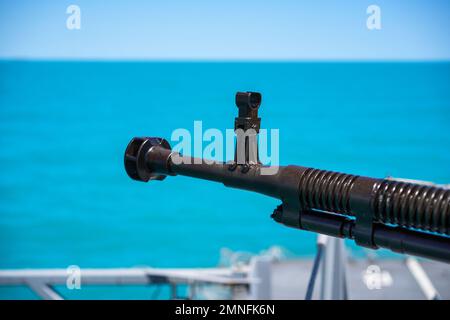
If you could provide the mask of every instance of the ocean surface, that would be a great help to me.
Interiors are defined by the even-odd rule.
[[[0,268],[65,268],[70,265],[89,267],[211,267],[218,264],[222,248],[257,253],[272,246],[280,246],[295,256],[313,257],[315,251],[313,234],[284,227],[271,220],[270,215],[279,201],[255,194],[226,188],[222,185],[183,177],[169,177],[163,182],[139,183],[128,178],[123,167],[123,152],[133,136],[157,136],[169,138],[175,128],[193,129],[194,120],[203,120],[203,128],[232,129],[237,111],[234,102],[235,91],[260,91],[264,97],[260,111],[263,127],[280,129],[280,162],[379,177],[390,176],[427,180],[442,183],[450,183],[450,63],[269,63],[47,62],[1,61],[0,70]],[[148,298],[152,288],[107,288],[96,287],[67,293],[70,298]],[[33,294],[26,288],[0,287],[0,298],[32,298]]]

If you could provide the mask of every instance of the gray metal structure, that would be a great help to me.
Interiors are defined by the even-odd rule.
[[[412,257],[404,259],[361,259],[355,260],[347,256],[343,240],[319,235],[317,243],[324,249],[317,260],[278,260],[265,256],[254,256],[249,264],[237,267],[181,269],[135,268],[101,269],[81,269],[81,286],[100,285],[120,286],[135,285],[147,286],[164,284],[171,286],[171,299],[191,299],[206,298],[199,295],[199,288],[208,285],[220,286],[230,289],[232,299],[303,299],[311,284],[317,282],[316,289],[311,291],[311,299],[341,300],[350,299],[450,299],[450,269],[446,264],[428,261],[420,261]],[[64,299],[53,287],[67,284],[69,280],[68,269],[16,269],[16,270],[0,270],[0,286],[27,286],[43,299],[57,300]],[[177,292],[178,285],[188,285],[188,297],[178,297]],[[209,299],[217,299],[217,296],[209,295]]]
[[[195,299],[195,286],[201,284],[211,284],[225,286],[233,290],[238,287],[245,288],[248,294],[242,298],[270,299],[270,262],[265,258],[255,257],[250,266],[241,267],[237,270],[230,268],[176,269],[138,268],[96,269],[82,269],[80,274],[82,286],[95,285],[157,285],[166,284],[172,287],[171,299],[178,299],[176,287],[179,285],[188,285],[191,289],[189,299]],[[59,285],[66,285],[71,277],[67,269],[18,269],[14,270],[0,270],[0,286],[27,286],[41,298],[48,300],[59,300],[64,298],[53,287]]]

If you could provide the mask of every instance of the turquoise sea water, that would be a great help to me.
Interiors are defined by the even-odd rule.
[[[64,268],[74,264],[82,267],[127,267],[139,265],[158,267],[203,267],[217,265],[220,248],[257,252],[277,244],[300,256],[313,256],[315,235],[279,226],[268,217],[279,201],[254,194],[226,188],[221,185],[183,177],[167,178],[164,182],[140,183],[127,178],[123,166],[123,151],[133,136],[159,136],[169,138],[174,128],[193,129],[193,120],[202,120],[204,128],[232,129],[235,114],[234,95],[236,91],[260,91],[263,95],[262,128],[280,128],[280,160],[282,164],[295,164],[379,177],[388,175],[450,183],[450,63],[177,63],[25,62],[2,61],[0,69],[0,268]],[[122,290],[114,292],[98,288],[91,292],[93,297],[137,297],[146,297],[147,291]],[[0,298],[33,297],[26,289],[0,288]]]

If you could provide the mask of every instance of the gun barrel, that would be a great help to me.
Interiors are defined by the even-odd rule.
[[[161,180],[167,176],[182,175],[219,182],[227,186],[256,192],[282,200],[282,204],[272,214],[274,220],[288,226],[338,237],[354,239],[357,244],[374,249],[382,247],[398,252],[422,256],[450,263],[450,239],[449,235],[450,213],[450,190],[437,187],[347,174],[298,166],[272,167],[268,174],[263,172],[266,167],[259,165],[240,165],[215,162],[197,158],[185,157],[171,150],[166,140],[159,138],[135,138],[130,143],[125,154],[125,166],[130,177],[137,180],[146,181],[154,179]]]

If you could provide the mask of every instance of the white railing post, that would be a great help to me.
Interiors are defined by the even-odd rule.
[[[250,285],[249,298],[253,300],[266,300],[271,299],[271,268],[272,260],[270,257],[258,256],[253,258],[252,258],[250,266],[251,268],[249,273],[249,277],[253,280]]]
[[[430,279],[421,265],[417,259],[412,257],[406,257],[406,264],[409,270],[415,279],[425,296],[429,300],[441,300],[440,296],[438,292],[435,288]]]

